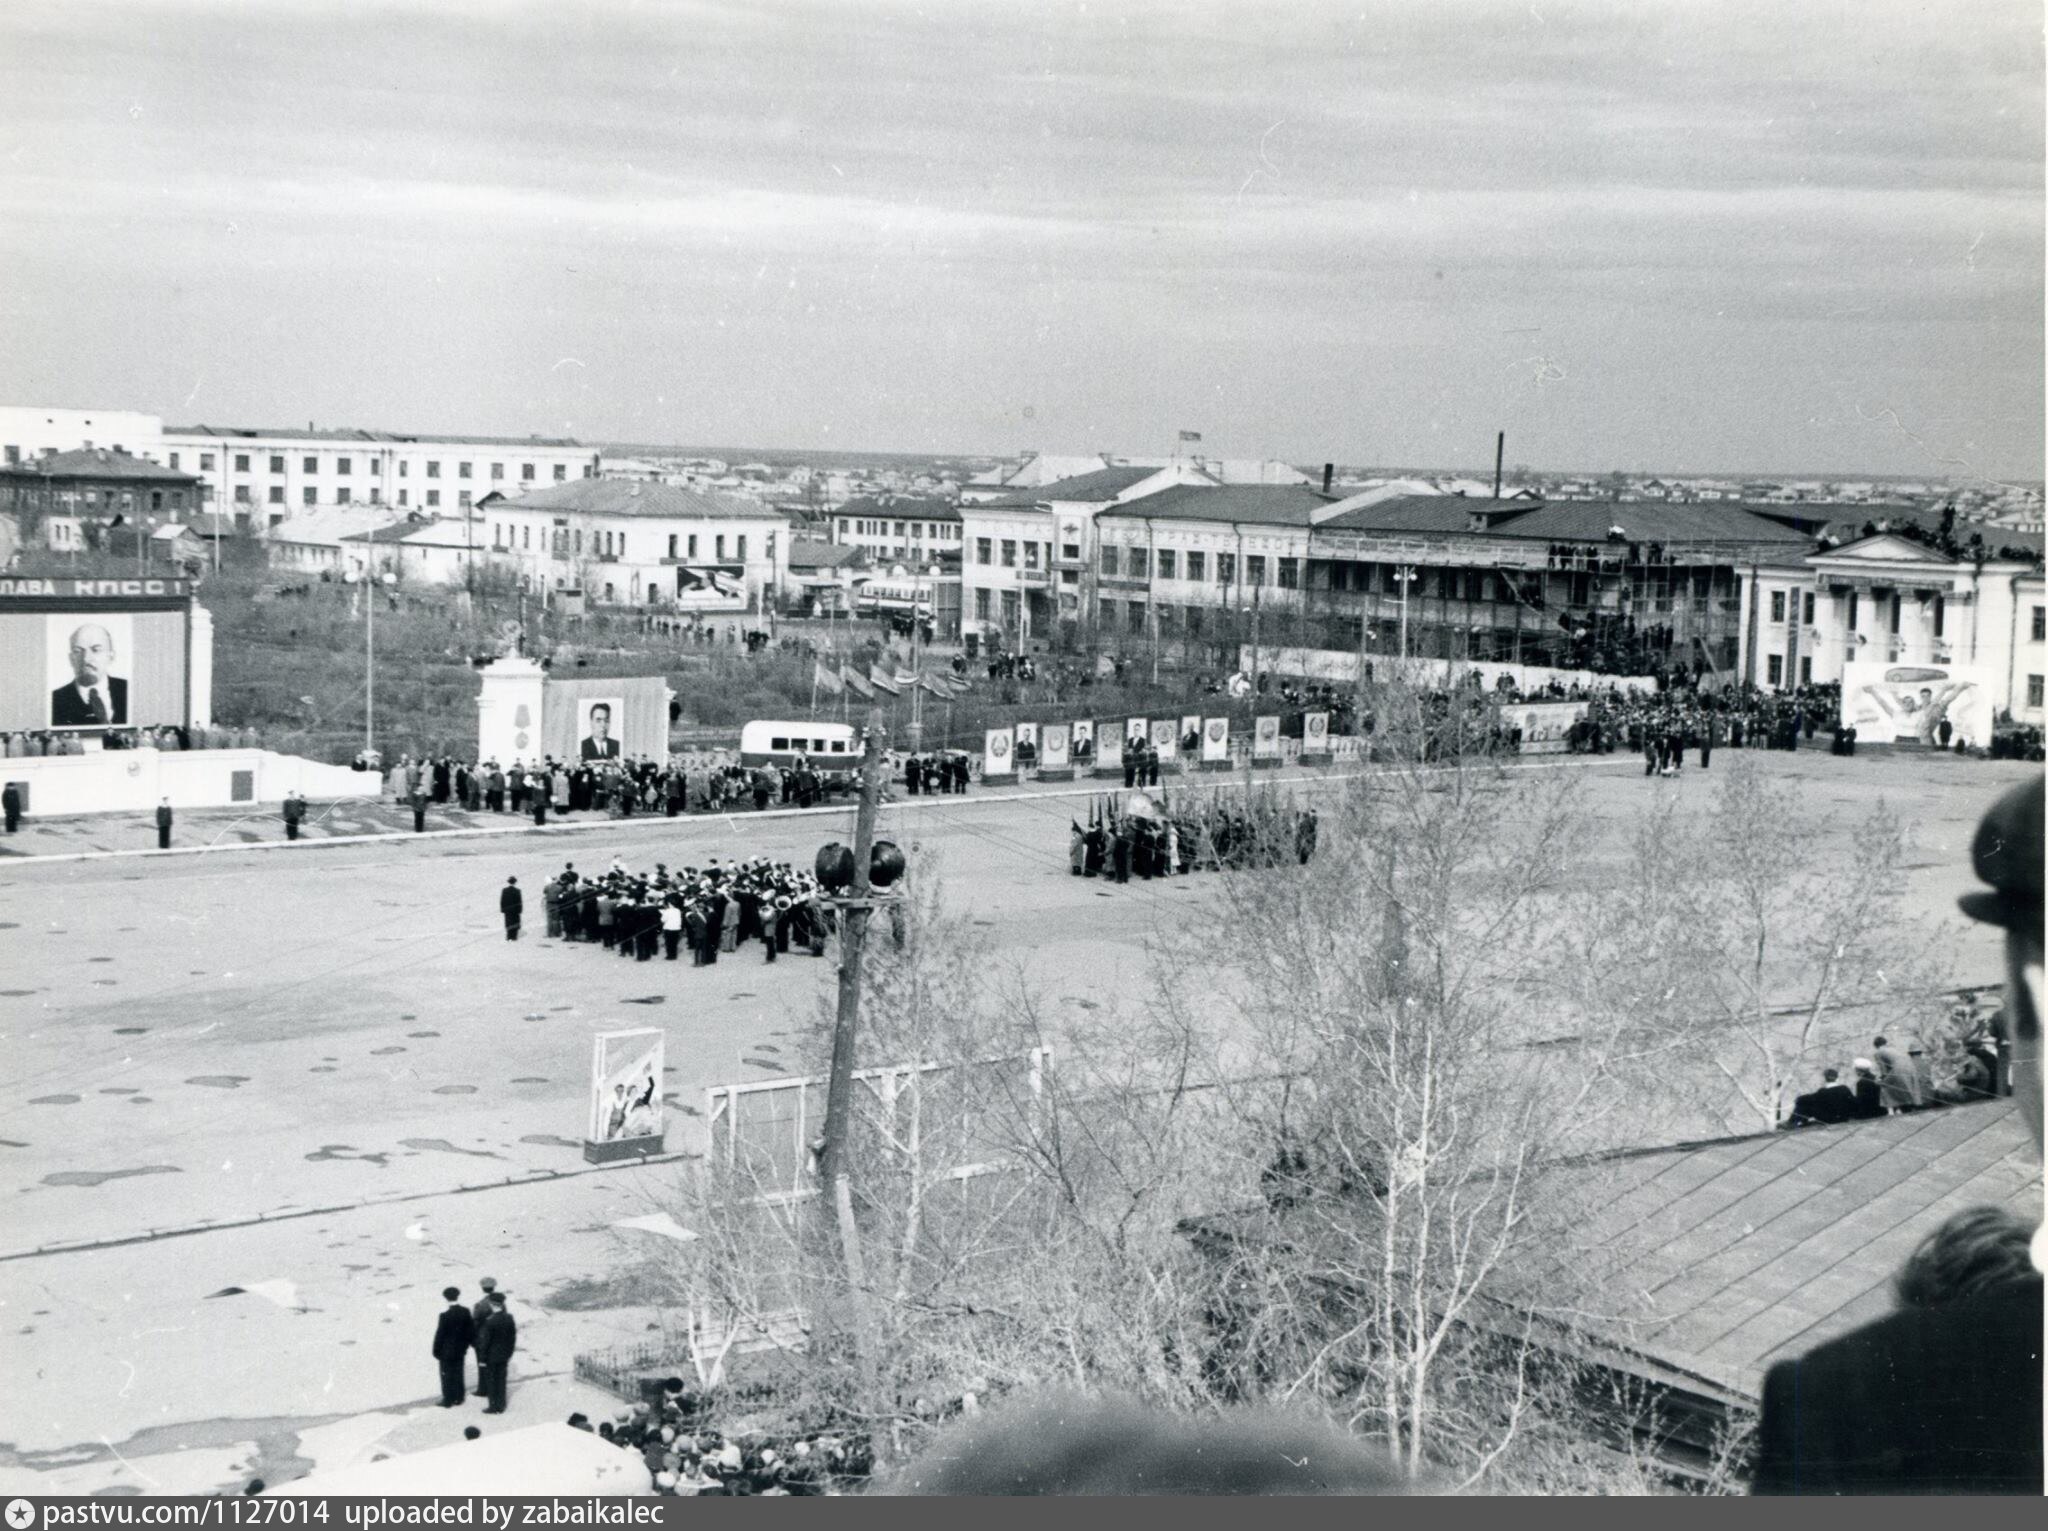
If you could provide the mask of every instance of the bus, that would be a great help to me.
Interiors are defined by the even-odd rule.
[[[857,732],[850,724],[825,721],[754,720],[743,725],[740,743],[740,764],[745,767],[794,768],[801,753],[821,775],[852,775],[858,771],[861,757]]]
[[[913,620],[931,620],[935,613],[933,590],[930,580],[906,578],[902,579],[870,579],[860,586],[855,599],[856,609],[861,615],[898,617]]]

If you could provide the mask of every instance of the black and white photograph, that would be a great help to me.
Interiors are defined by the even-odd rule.
[[[2043,810],[2048,797],[2048,9],[2006,0],[7,0],[0,38],[0,1492],[11,1531],[100,1519],[361,1520],[510,1525],[520,1499],[581,1523],[652,1524],[668,1497],[1411,1496],[1459,1500],[2043,1495]]]

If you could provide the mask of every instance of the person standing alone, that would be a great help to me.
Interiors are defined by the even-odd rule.
[[[443,1290],[443,1298],[449,1305],[440,1315],[431,1352],[439,1365],[442,1407],[457,1407],[464,1402],[465,1358],[476,1342],[475,1322],[469,1309],[460,1303],[460,1289],[452,1286]]]
[[[507,883],[500,896],[500,908],[504,921],[507,941],[514,941],[518,939],[523,911],[523,895],[517,885],[516,875],[507,878]]]
[[[170,848],[174,814],[168,797],[161,800],[155,812],[155,822],[157,830],[159,850],[166,850]]]

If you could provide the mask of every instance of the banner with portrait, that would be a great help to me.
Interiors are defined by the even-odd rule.
[[[1040,768],[1044,770],[1067,770],[1070,766],[1070,726],[1064,723],[1047,723],[1042,729],[1040,743]]]
[[[130,668],[135,657],[134,618],[131,613],[110,611],[85,617],[72,613],[52,614],[45,618],[43,686],[48,696],[47,726],[54,728],[95,728],[131,726],[140,722],[130,705]]]
[[[1176,721],[1170,717],[1151,721],[1150,727],[1150,742],[1162,764],[1175,760],[1178,753],[1178,731]]]
[[[986,731],[982,771],[984,777],[1007,777],[1015,775],[1014,740],[1012,727],[991,728]]]
[[[1306,756],[1319,756],[1329,753],[1329,715],[1327,711],[1311,711],[1304,714],[1303,722],[1304,726],[1302,754]]]
[[[1098,724],[1095,729],[1096,752],[1095,766],[1098,772],[1108,771],[1118,773],[1122,772],[1124,753],[1124,735],[1113,723],[1106,727]]]
[[[1199,715],[1184,715],[1179,722],[1180,747],[1184,753],[1192,758],[1199,753],[1203,730],[1203,718]]]
[[[1255,759],[1268,760],[1278,759],[1281,753],[1280,717],[1276,715],[1262,715],[1255,718],[1252,753]]]
[[[1124,735],[1126,744],[1146,741],[1149,736],[1149,719],[1142,717],[1133,717],[1126,720]]]
[[[1071,759],[1078,764],[1092,762],[1095,742],[1095,725],[1092,719],[1078,719],[1072,725]]]
[[[1851,661],[1844,666],[1841,696],[1841,723],[1856,728],[1859,743],[1903,743],[1935,748],[1949,747],[1957,740],[1987,749],[1991,741],[1994,706],[1990,674],[1982,666],[1935,663],[1918,664]]]
[[[1014,744],[1020,756],[1027,746],[1034,750],[1041,746],[1041,725],[1036,721],[1018,721],[1014,726]]]
[[[1227,763],[1229,759],[1229,721],[1227,717],[1214,717],[1206,720],[1203,726],[1201,750],[1202,761],[1206,764],[1219,762]]]
[[[591,1144],[659,1140],[664,1132],[663,1080],[665,1033],[656,1028],[600,1034],[593,1039],[592,1088],[587,1138]]]
[[[668,748],[670,690],[663,676],[546,680],[543,688],[541,728],[521,757],[529,764],[545,755],[573,765],[643,758],[665,760]]]

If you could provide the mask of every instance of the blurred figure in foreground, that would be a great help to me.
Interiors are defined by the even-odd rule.
[[[881,1492],[899,1495],[991,1496],[1212,1495],[1376,1495],[1430,1492],[1434,1485],[1405,1479],[1385,1454],[1319,1421],[1268,1410],[1233,1410],[1211,1415],[1177,1415],[1124,1398],[1097,1399],[1061,1392],[1018,1403],[956,1426],[883,1482]]]

